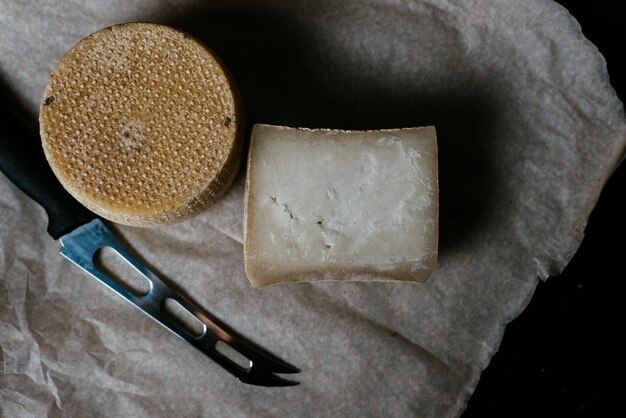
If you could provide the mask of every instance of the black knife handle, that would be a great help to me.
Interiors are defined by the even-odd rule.
[[[0,123],[0,170],[20,189],[44,208],[48,216],[48,234],[57,239],[75,228],[96,218],[96,216],[77,201],[66,191],[58,181],[47,162],[39,139],[27,131],[4,103],[0,103],[0,115],[5,115],[5,120]]]

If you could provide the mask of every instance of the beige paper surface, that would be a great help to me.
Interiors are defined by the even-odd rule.
[[[604,61],[565,10],[551,1],[282,1],[203,2],[199,1],[19,2],[0,0],[0,74],[34,123],[39,99],[48,75],[65,51],[83,37],[104,26],[127,21],[155,21],[177,26],[204,40],[223,58],[239,85],[250,123],[352,129],[434,125],[439,129],[441,216],[440,260],[438,269],[425,286],[402,283],[313,283],[252,289],[244,275],[242,247],[243,175],[220,202],[190,221],[157,229],[114,226],[115,231],[155,269],[191,295],[201,305],[256,342],[302,369],[299,387],[265,388],[241,384],[196,350],[175,337],[58,255],[59,244],[46,235],[45,212],[0,175],[0,415],[10,417],[35,416],[421,416],[443,417],[459,415],[500,340],[505,325],[523,310],[540,278],[559,273],[578,248],[587,219],[606,180],[625,153],[626,120],[622,106],[608,82]]]

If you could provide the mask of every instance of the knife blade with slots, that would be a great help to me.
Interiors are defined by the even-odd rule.
[[[250,384],[264,386],[291,386],[299,383],[278,377],[275,373],[298,373],[299,370],[263,349],[247,341],[220,321],[172,289],[146,267],[122,245],[101,219],[88,210],[65,191],[48,165],[38,140],[32,137],[14,116],[0,125],[0,170],[19,188],[44,208],[48,216],[48,234],[61,242],[61,254],[90,275],[130,302],[160,324],[204,353],[241,381]],[[135,294],[100,270],[94,263],[94,256],[100,248],[110,247],[150,282],[149,291],[143,295]],[[198,335],[192,335],[164,308],[168,298],[176,301],[203,324],[203,331]],[[249,360],[249,367],[242,366],[218,350],[215,346],[220,340]],[[0,115],[13,115],[0,103]]]

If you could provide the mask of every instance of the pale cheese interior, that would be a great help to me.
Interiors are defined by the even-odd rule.
[[[257,287],[280,282],[325,279],[387,279],[424,281],[436,264],[438,227],[438,198],[436,136],[434,127],[361,132],[297,129],[256,124],[252,137],[248,175],[245,246],[246,271],[253,286]]]

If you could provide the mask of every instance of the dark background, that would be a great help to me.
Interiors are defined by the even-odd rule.
[[[536,292],[525,312],[508,326],[498,352],[484,372],[462,418],[486,417],[626,417],[626,254],[626,168],[623,163],[607,184],[587,226],[583,243],[574,258],[562,274],[538,285]],[[621,58],[626,52],[626,0],[562,0],[558,2],[567,8],[579,22],[586,37],[594,43],[606,58],[611,82],[622,102],[626,102],[626,66]]]

